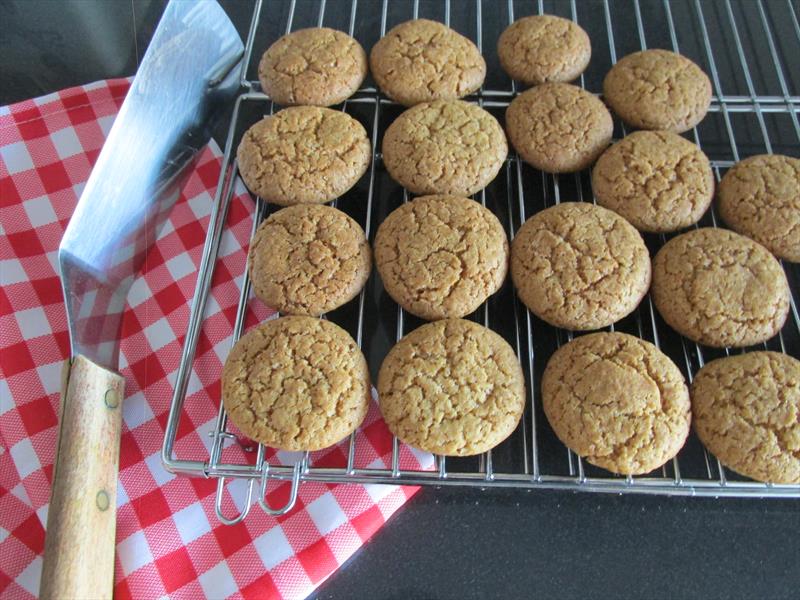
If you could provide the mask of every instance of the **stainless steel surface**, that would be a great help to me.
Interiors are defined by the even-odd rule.
[[[210,452],[205,456],[176,456],[175,444],[193,361],[237,168],[233,150],[245,128],[275,109],[254,78],[259,55],[277,34],[298,28],[297,1],[269,5],[257,0],[240,77],[244,90],[237,100],[225,150],[223,164],[165,436],[162,460],[171,472],[218,479],[217,514],[224,523],[235,523],[246,517],[255,495],[259,504],[273,515],[289,511],[300,484],[306,481],[559,489],[596,492],[718,496],[800,497],[800,486],[758,484],[725,469],[692,435],[679,456],[659,470],[642,477],[619,477],[585,463],[558,442],[542,414],[538,383],[544,364],[556,347],[572,339],[574,333],[554,328],[535,318],[517,299],[509,283],[470,317],[498,331],[514,346],[526,372],[529,397],[526,412],[515,434],[491,452],[472,459],[435,457],[433,470],[412,470],[402,459],[403,443],[392,440],[390,465],[382,469],[359,463],[355,434],[342,444],[342,460],[335,467],[315,465],[316,454],[302,453],[293,464],[281,464],[260,444],[248,464],[222,461],[223,448],[236,442],[221,408],[212,432]],[[503,110],[518,92],[516,84],[493,85],[502,75],[491,70],[497,30],[490,37],[484,30],[487,10],[505,15],[504,26],[520,15],[520,6],[529,13],[557,10],[591,30],[594,60],[614,62],[625,53],[647,47],[652,35],[665,47],[686,53],[711,75],[714,95],[709,117],[689,136],[709,154],[717,179],[738,159],[761,152],[798,152],[800,99],[794,69],[800,68],[798,56],[789,56],[776,38],[774,14],[781,14],[781,26],[788,26],[792,43],[800,47],[796,10],[792,2],[702,3],[697,0],[579,3],[574,0],[551,2],[423,2],[323,2],[316,2],[316,18],[306,18],[301,26],[329,25],[355,33],[368,51],[371,44],[358,35],[376,38],[397,22],[418,16],[440,19],[472,38],[491,62],[486,87],[470,99],[502,119]],[[588,172],[553,177],[531,169],[512,154],[497,179],[474,198],[497,213],[511,237],[528,215],[563,199],[593,201]],[[339,200],[339,206],[359,221],[372,241],[375,227],[388,212],[409,196],[387,177],[379,150],[383,131],[401,109],[368,84],[341,107],[361,120],[371,133],[374,161],[358,188]],[[367,355],[374,374],[388,346],[420,323],[389,300],[375,274],[357,300],[330,318],[344,322]],[[681,337],[662,322],[648,296],[635,313],[611,328],[632,333],[661,347],[681,368],[688,380],[709,359],[740,351],[707,349]],[[793,298],[790,318],[780,335],[760,347],[800,355],[800,318]],[[746,28],[749,36],[760,36],[769,52],[771,74],[751,70],[752,48],[739,35]],[[277,508],[267,506],[265,489],[271,481],[290,483],[288,504]],[[224,485],[231,479],[246,482],[239,509],[223,509]],[[244,277],[233,339],[239,338],[251,298],[249,279]],[[257,198],[253,230],[271,208]],[[668,237],[645,236],[653,253]],[[271,39],[263,30],[284,14],[280,7],[288,7]],[[379,31],[354,30],[368,16]],[[728,82],[743,78],[744,88],[733,86],[737,93],[726,93]],[[700,224],[717,226],[713,209]],[[600,85],[589,86],[587,73],[578,83],[596,93]],[[632,28],[636,47],[621,50],[630,38]],[[581,21],[578,16],[591,9],[593,21]],[[787,265],[791,283],[797,274]],[[626,133],[618,123],[617,137]]]
[[[241,60],[243,44],[231,22],[215,0],[204,0],[196,3],[172,1],[166,9],[66,230],[59,248],[59,263],[67,310],[73,356],[82,355],[111,370],[117,370],[119,328],[127,292],[160,228],[178,196],[183,179],[197,152],[205,146],[216,118],[227,110],[238,89],[238,80],[230,72]]]

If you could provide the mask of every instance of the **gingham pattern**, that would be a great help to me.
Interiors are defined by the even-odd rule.
[[[416,489],[387,486],[302,485],[295,509],[282,518],[270,518],[256,506],[242,524],[231,527],[220,525],[214,514],[215,481],[172,476],[161,467],[160,450],[204,238],[220,166],[219,149],[212,144],[201,156],[129,296],[129,306],[123,322],[120,366],[127,383],[120,461],[115,595],[119,598],[196,597],[298,598],[307,596],[363,544]],[[59,241],[130,83],[126,79],[83,86],[0,109],[0,184],[3,196],[0,230],[0,343],[2,349],[0,395],[0,596],[27,599],[37,594],[54,451],[61,370],[69,345],[56,260]],[[230,345],[253,210],[251,197],[240,186],[230,209],[206,319],[197,352],[176,447],[178,457],[200,459],[208,456],[209,438],[219,403],[219,372]],[[390,435],[374,407],[359,435],[359,463],[386,464],[391,448]],[[227,486],[225,502],[231,512],[241,504],[242,483]],[[342,447],[314,454],[315,465],[343,460]],[[271,489],[267,499],[275,505],[286,497],[288,483]],[[247,460],[238,444],[225,449],[225,460]],[[263,306],[247,317],[250,324],[270,315]],[[431,457],[422,455],[404,458],[429,467]]]

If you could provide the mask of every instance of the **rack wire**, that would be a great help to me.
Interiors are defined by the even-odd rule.
[[[402,442],[393,438],[389,466],[380,469],[358,464],[355,433],[344,443],[344,463],[336,467],[316,465],[310,453],[300,454],[291,466],[283,463],[258,444],[254,460],[240,463],[222,461],[223,447],[235,439],[220,405],[207,457],[176,457],[175,443],[213,274],[237,174],[234,149],[244,130],[276,107],[262,91],[256,77],[257,55],[280,35],[304,27],[325,25],[348,31],[367,49],[394,24],[422,16],[442,21],[474,40],[489,64],[486,86],[469,99],[493,113],[502,123],[504,110],[520,89],[500,71],[493,46],[501,29],[523,15],[548,12],[572,19],[588,30],[593,43],[592,65],[577,83],[596,94],[606,70],[624,54],[654,46],[681,52],[696,61],[712,77],[713,97],[709,115],[689,136],[708,154],[717,180],[740,158],[762,152],[800,155],[800,27],[797,7],[789,0],[743,2],[686,0],[507,1],[477,0],[338,1],[330,0],[269,2],[269,15],[264,10],[264,0],[256,0],[240,75],[242,91],[236,101],[224,151],[223,166],[216,193],[165,435],[162,458],[167,470],[186,475],[217,478],[216,512],[222,523],[238,523],[248,514],[254,498],[271,515],[285,514],[294,505],[299,485],[305,482],[353,483],[558,489],[599,492],[713,496],[800,497],[800,486],[756,483],[727,470],[691,435],[684,449],[668,464],[644,477],[619,477],[585,462],[558,442],[543,415],[538,381],[548,357],[577,334],[552,327],[535,317],[519,302],[509,282],[469,318],[495,329],[514,347],[524,369],[528,391],[527,408],[517,431],[499,447],[475,458],[434,457],[432,470],[410,468],[401,461]],[[362,182],[335,203],[361,224],[371,242],[380,219],[410,196],[391,180],[383,167],[380,143],[387,124],[403,110],[368,83],[340,108],[361,121],[370,133],[373,152],[372,163]],[[496,180],[474,198],[495,212],[511,237],[529,215],[563,199],[594,202],[588,172],[551,176],[535,170],[511,154]],[[421,322],[392,302],[373,273],[357,300],[327,317],[347,328],[365,353],[373,373],[392,344]],[[707,360],[741,351],[708,349],[679,336],[660,319],[649,295],[632,315],[608,329],[627,332],[654,343],[678,364],[689,382]],[[791,315],[781,333],[767,343],[746,350],[772,349],[800,356],[800,318],[794,296],[798,274],[795,266],[784,264],[792,288]],[[223,514],[223,492],[229,479],[245,480],[245,497],[234,517]],[[245,269],[233,338],[239,339],[252,295]],[[267,504],[267,485],[274,480],[288,487],[288,501],[277,509]],[[272,208],[259,198],[256,203],[253,231]],[[644,235],[652,254],[671,236]],[[714,208],[702,219],[700,226],[718,226]],[[618,122],[615,138],[627,133]]]

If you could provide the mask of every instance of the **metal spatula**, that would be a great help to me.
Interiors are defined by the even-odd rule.
[[[124,380],[118,373],[120,325],[126,296],[146,254],[177,197],[184,177],[198,152],[208,141],[214,120],[224,112],[238,89],[238,65],[243,52],[242,39],[215,0],[195,2],[173,0],[167,7],[63,237],[58,255],[68,317],[72,358],[65,365],[61,399],[61,423],[48,520],[40,594],[42,598],[111,598],[113,587],[117,479]]]

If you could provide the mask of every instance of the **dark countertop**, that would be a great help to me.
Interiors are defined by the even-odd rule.
[[[797,594],[800,511],[797,501],[749,501],[733,499],[669,498],[588,494],[503,491],[479,492],[453,489],[421,491],[317,593],[319,598],[439,598],[615,598],[626,597],[649,598],[790,598]]]
[[[437,489],[423,489],[336,574],[317,591],[318,598],[371,598],[604,597],[702,597],[706,598],[795,597],[800,583],[800,505],[799,501],[679,498],[495,490]],[[0,43],[0,105],[94,80],[133,74],[166,2],[162,0],[125,0],[101,2],[73,0],[57,3],[46,0],[0,0],[0,10],[6,19]],[[249,23],[252,2],[230,0],[222,2],[244,36]],[[639,48],[634,26],[618,30],[617,50],[620,55]],[[741,72],[720,63],[720,76],[737,94],[745,93]],[[752,65],[757,71],[755,86],[780,94],[766,67]],[[797,140],[777,130],[775,150],[798,154]],[[704,3],[710,20],[724,18],[724,3]],[[792,25],[777,18],[775,25],[780,36],[793,37]],[[310,15],[317,5],[306,0],[298,0],[298,14]],[[788,81],[794,95],[799,88],[800,68]],[[360,0],[359,11],[381,6],[374,0]],[[580,2],[580,10],[602,10],[602,4]],[[742,36],[750,35],[750,19],[743,18]],[[521,14],[531,11],[530,2],[519,3]],[[674,10],[678,20],[686,2],[678,2]],[[769,9],[786,6],[778,0],[766,3]],[[753,137],[752,124],[741,123]],[[655,46],[665,42],[657,38],[648,41]],[[630,20],[634,11],[622,9]],[[423,10],[434,5],[423,0]],[[595,90],[598,81],[586,81]],[[769,63],[764,50],[758,55]],[[483,11],[490,16],[486,0]],[[643,3],[646,12],[652,3]]]

